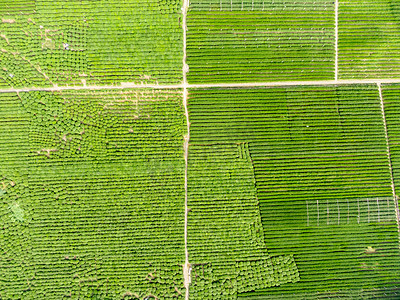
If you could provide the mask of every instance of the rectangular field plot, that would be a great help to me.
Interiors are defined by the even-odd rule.
[[[282,299],[286,297],[298,299],[315,299],[322,295],[329,297],[339,297],[345,295],[396,295],[400,272],[398,267],[400,262],[397,227],[388,161],[384,125],[377,85],[338,86],[229,89],[192,89],[189,94],[189,108],[191,127],[191,147],[227,144],[248,144],[239,148],[236,157],[249,157],[254,169],[254,182],[259,203],[265,242],[269,255],[293,255],[301,278],[300,282],[239,295],[244,297]],[[227,172],[225,178],[234,178],[238,173]],[[211,191],[217,191],[218,184]]]
[[[0,177],[0,224],[2,231],[0,241],[0,260],[3,266],[0,287],[1,297],[8,299],[60,299],[67,297],[74,299],[111,299],[156,297],[157,299],[184,298],[182,267],[184,260],[184,182],[185,166],[182,147],[185,121],[180,90],[104,90],[100,91],[38,92],[0,95]]]
[[[89,1],[36,0],[35,14],[23,14],[10,8],[9,10],[0,10],[0,49],[0,88],[11,87],[38,87],[47,86],[120,84],[121,82],[148,83],[178,83],[182,79],[182,33],[180,21],[180,4],[171,1],[161,2],[157,0],[135,1],[111,1],[107,0]]]
[[[302,1],[289,3],[285,1],[234,1],[224,0],[202,1],[196,0],[190,2],[187,24],[187,62],[190,68],[188,75],[188,83],[218,83],[268,81],[314,80],[334,79],[334,8],[333,1]]]
[[[397,1],[385,0],[339,0],[339,78],[342,79],[386,78],[399,77],[400,73],[400,3]]]

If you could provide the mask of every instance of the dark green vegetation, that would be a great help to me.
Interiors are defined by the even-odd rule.
[[[1,63],[0,74],[0,87],[21,87],[63,85],[119,84],[123,82],[148,83],[179,83],[182,77],[182,31],[180,21],[180,1],[165,1],[151,0],[145,1],[111,0],[88,0],[80,1],[48,0],[26,1],[27,5],[21,10],[16,2],[2,0],[0,4],[0,59]],[[7,12],[2,9],[10,5]]]
[[[282,299],[286,297],[308,299],[323,297],[380,297],[384,296],[395,298],[399,286],[400,264],[398,235],[383,121],[377,85],[352,85],[347,86],[235,89],[202,89],[190,91],[189,100],[192,145],[215,145],[248,143],[248,152],[254,165],[256,196],[260,203],[261,216],[266,246],[270,255],[293,254],[300,274],[300,282],[241,295],[245,297]]]
[[[292,255],[272,257],[268,254],[265,243],[255,185],[254,171],[247,144],[236,144],[232,143],[208,146],[202,145],[191,145],[189,149],[188,188],[188,206],[190,210],[188,221],[188,243],[189,259],[193,267],[190,294],[191,299],[235,299],[238,293],[274,286],[289,282],[295,282],[299,280],[299,275]]]
[[[387,78],[398,77],[400,73],[400,2],[395,0],[340,0],[339,4],[339,78],[346,79],[355,78],[359,79],[366,78]]]
[[[182,265],[184,258],[184,164],[182,144],[185,122],[182,106],[181,91],[138,90],[106,91],[98,92],[39,92],[12,94],[0,94],[0,192],[0,259],[1,265],[0,299],[61,299],[66,296],[75,299],[100,299],[143,298],[153,295],[160,299],[184,296]]]
[[[292,3],[288,1],[232,1],[232,7],[229,1],[224,0],[200,1],[190,1],[190,9],[188,15],[187,50],[189,68],[188,79],[190,83],[246,82],[267,81],[314,80],[334,79],[334,8],[333,1],[297,1]]]

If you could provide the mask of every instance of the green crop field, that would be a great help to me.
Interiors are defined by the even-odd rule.
[[[142,1],[134,1],[86,0],[82,1],[46,0],[26,1],[20,5],[25,7],[21,13],[17,2],[11,1],[0,1],[0,12],[2,19],[0,23],[0,58],[2,65],[0,72],[0,87],[30,87],[75,85],[118,84],[122,82],[171,83],[180,82],[182,75],[181,67],[182,57],[182,31],[180,21],[180,3],[172,1],[165,4],[156,0]],[[35,5],[34,9],[28,10],[32,5],[32,1]],[[10,9],[3,13],[11,4]]]
[[[398,77],[400,74],[400,38],[398,34],[400,29],[400,4],[398,1],[386,0],[340,0],[339,5],[339,75],[342,79],[354,78],[387,78]]]
[[[1,94],[0,147],[2,186],[0,195],[2,228],[0,242],[1,279],[0,288],[1,299],[61,299],[65,297],[76,299],[116,299],[121,295],[170,297],[185,294],[180,264],[184,258],[183,235],[184,163],[181,144],[185,122],[182,112],[180,91],[139,90],[107,91],[97,92],[68,92],[58,93],[42,92],[11,94]]]
[[[225,298],[234,296],[238,293],[277,285],[288,282],[295,282],[299,280],[298,270],[291,255],[271,257],[268,253],[264,241],[263,231],[256,193],[254,171],[247,144],[233,144],[219,144],[211,146],[197,145],[191,145],[189,153],[188,204],[190,209],[188,222],[189,240],[188,248],[193,266],[192,272],[193,276],[191,293],[196,299]]]
[[[95,300],[152,300],[175,299],[187,300],[286,299],[400,299],[400,2],[395,0],[25,0],[0,0],[0,300],[84,299]]]
[[[289,3],[291,1],[236,1],[221,0],[203,1],[196,0],[190,2],[190,10],[188,14],[188,34],[187,43],[188,63],[190,68],[188,79],[190,83],[274,81],[329,79],[334,79],[334,26],[333,1],[305,1]]]
[[[383,124],[378,89],[375,85],[347,86],[255,89],[209,89],[191,90],[189,97],[189,108],[191,119],[191,143],[195,145],[248,144],[247,152],[254,164],[256,195],[259,202],[266,246],[271,255],[293,254],[299,270],[300,282],[243,295],[250,298],[265,297],[276,299],[297,297],[301,299],[315,298],[318,293],[354,295],[366,296],[370,290],[388,289],[387,293],[394,297],[398,285],[400,256],[395,210],[393,200]],[[232,167],[232,162],[240,156],[228,152],[223,156],[230,162],[222,165]],[[368,254],[364,251],[370,246],[376,252]],[[236,173],[240,178],[247,178],[242,174]],[[210,150],[202,150],[206,156]],[[199,146],[193,146],[196,153]]]

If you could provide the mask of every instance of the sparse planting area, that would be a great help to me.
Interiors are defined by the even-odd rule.
[[[2,229],[0,243],[1,274],[0,289],[1,299],[60,299],[67,296],[76,299],[122,299],[124,294],[141,299],[153,295],[159,299],[175,297],[183,299],[184,293],[181,262],[184,258],[183,229],[184,200],[184,161],[182,155],[183,132],[185,125],[182,111],[180,91],[139,90],[107,91],[97,92],[72,92],[62,93],[38,92],[0,95],[1,131],[0,155],[2,163],[0,167],[1,180],[0,195]]]
[[[0,46],[1,52],[0,87],[4,88],[39,87],[50,86],[112,84],[119,85],[123,82],[148,83],[179,83],[182,77],[181,65],[182,57],[182,31],[180,21],[180,2],[151,0],[138,2],[125,0],[121,1],[78,1],[44,0],[30,1],[34,6],[28,4],[23,10],[12,1],[3,1],[0,5]],[[1,6],[10,7],[10,10],[3,10]]]

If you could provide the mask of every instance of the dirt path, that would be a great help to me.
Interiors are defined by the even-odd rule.
[[[226,83],[204,84],[188,84],[186,80],[186,71],[184,77],[185,83],[181,84],[160,85],[152,84],[145,84],[125,83],[119,86],[115,85],[95,86],[62,86],[46,87],[24,88],[14,88],[0,89],[0,93],[24,92],[35,91],[52,91],[75,90],[93,90],[116,89],[183,89],[206,88],[217,88],[219,87],[224,88],[269,87],[294,86],[316,86],[348,84],[371,84],[400,83],[400,79],[372,79],[350,80],[330,80],[308,81],[288,81],[266,82],[236,83]],[[185,71],[187,70],[187,65],[184,65]]]
[[[184,284],[186,291],[185,295],[185,299],[188,300],[189,298],[189,289],[191,280],[190,275],[191,269],[189,261],[189,256],[187,244],[188,232],[187,228],[188,222],[188,159],[188,155],[190,135],[190,129],[189,116],[187,104],[188,95],[188,91],[187,72],[190,70],[186,62],[187,53],[186,52],[186,38],[187,26],[186,21],[189,4],[189,0],[184,0],[182,10],[183,19],[182,17],[183,41],[183,58],[182,63],[183,85],[183,105],[185,110],[185,114],[187,126],[187,133],[184,138],[184,142],[183,149],[184,147],[185,170],[185,180],[184,184],[185,192],[185,210],[184,231],[185,253],[185,263],[183,267]]]
[[[388,161],[391,179],[391,184],[394,202],[395,206],[396,217],[398,228],[399,233],[400,231],[400,214],[399,209],[398,198],[396,195],[395,187],[394,182],[393,171],[391,159],[390,147],[387,129],[387,125],[384,106],[384,101],[382,92],[381,83],[377,83],[380,99],[382,112],[382,116],[384,125],[385,136],[386,140],[387,150]]]
[[[338,50],[339,32],[339,0],[335,0],[335,81],[339,80],[338,79],[338,63],[339,59],[338,54]]]

